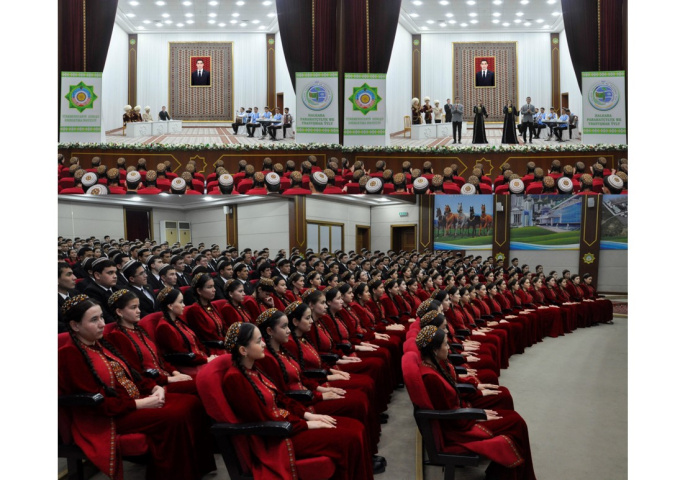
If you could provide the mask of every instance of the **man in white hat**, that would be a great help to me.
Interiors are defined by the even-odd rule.
[[[132,107],[129,105],[125,105],[127,106],[124,106],[123,123],[123,136],[125,136],[125,134],[126,124],[130,122],[131,120],[131,115]]]
[[[135,106],[133,110],[132,121],[138,122],[142,122],[143,121],[142,117],[140,113],[141,109],[141,106],[137,105],[138,106]]]
[[[142,114],[143,121],[148,122],[152,122],[153,120],[153,118],[150,112],[150,108],[151,107],[147,106],[145,108],[145,112],[146,113]]]

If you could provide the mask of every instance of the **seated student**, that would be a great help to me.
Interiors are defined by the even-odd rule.
[[[545,108],[541,107],[539,112],[534,115],[534,123],[535,137],[540,139],[541,130],[547,127],[544,122],[546,118]]]
[[[130,260],[123,266],[123,274],[128,280],[128,284],[126,288],[138,296],[140,309],[145,316],[158,311],[158,305],[156,299],[156,295],[151,287],[147,282],[147,274],[141,262],[134,260]]]
[[[280,175],[274,172],[269,172],[265,175],[264,182],[265,187],[268,194],[279,194],[281,187],[281,179]]]
[[[144,194],[142,195],[151,194],[158,194],[163,191],[157,187],[157,175],[154,170],[150,170],[146,172],[144,180],[144,186],[137,190],[137,194]],[[127,176],[126,179],[127,182]]]
[[[621,177],[617,174],[615,175],[609,175],[604,181],[602,189],[604,194],[610,194],[617,195],[621,193],[624,187],[624,183]]]
[[[285,106],[284,111],[282,122],[283,138],[286,138],[286,131],[288,127],[290,130],[293,122],[292,116],[289,112],[289,108]]]
[[[175,353],[193,353],[193,357],[190,362],[193,368],[187,369],[186,373],[196,373],[197,367],[215,359],[217,355],[209,355],[207,348],[203,345],[194,332],[182,318],[184,309],[183,294],[177,289],[166,288],[157,295],[157,301],[164,317],[158,323],[156,329],[156,342],[162,354]]]
[[[557,122],[558,120],[558,116],[554,108],[555,107],[551,107],[549,112],[546,116],[544,122],[544,123],[553,122]],[[549,134],[546,139],[547,140],[551,139],[554,132],[553,131],[553,127],[552,127],[547,130]]]
[[[262,134],[261,138],[265,138],[267,135],[267,127],[272,119],[272,115],[270,110],[268,106],[264,106],[264,112],[260,114],[259,119],[260,123],[262,127]]]
[[[293,170],[290,174],[291,183],[290,187],[283,191],[283,195],[309,195],[313,192],[308,189],[302,188],[303,179],[303,175],[299,172]]]
[[[91,270],[93,277],[93,282],[90,282],[83,293],[95,300],[101,305],[106,323],[112,323],[115,319],[110,313],[107,308],[108,299],[113,292],[113,288],[117,282],[117,270],[114,262],[105,257],[101,257],[94,260],[91,266]]]
[[[562,136],[562,132],[568,129],[569,119],[569,112],[566,108],[562,108],[562,115],[557,119],[557,123],[555,127],[552,128],[553,132],[556,136],[557,141],[563,141]]]
[[[335,185],[335,179],[336,175],[334,170],[328,168],[323,172],[327,178],[327,185],[322,193],[329,194],[339,194],[344,193],[343,190]]]
[[[257,127],[261,126],[259,122],[260,116],[258,111],[258,107],[254,107],[253,112],[249,114],[247,112],[246,114],[248,117],[246,124],[246,128],[249,137],[254,138],[254,134]]]
[[[160,290],[164,288],[163,282],[161,280],[159,272],[164,265],[160,255],[151,255],[146,258],[145,263],[147,270],[147,283],[151,286],[152,290]]]
[[[244,194],[251,195],[267,195],[267,190],[265,187],[265,175],[261,172],[255,172],[253,176],[253,184],[252,188],[247,190]]]
[[[177,478],[199,479],[207,473],[215,469],[204,410],[196,396],[168,393],[151,379],[142,377],[110,343],[103,338],[103,325],[102,310],[98,303],[84,295],[79,295],[64,304],[63,311],[69,326],[70,342],[59,350],[59,394],[66,395],[88,392],[103,394],[104,403],[89,412],[76,408],[72,410],[72,434],[76,443],[93,463],[110,478],[122,478],[123,473],[117,445],[114,441],[115,435],[141,433],[147,435],[148,455],[147,478],[158,480]]]
[[[178,276],[174,267],[170,264],[166,264],[160,271],[161,280],[164,286],[164,288],[168,287],[173,288],[177,288],[178,284]]]
[[[283,118],[280,109],[276,107],[275,111],[275,115],[271,118],[272,122],[267,128],[267,130],[269,133],[271,140],[277,141],[276,133],[278,129],[282,128],[282,124]],[[271,160],[270,163],[271,166]]]
[[[492,460],[486,471],[487,478],[527,480],[535,480],[527,426],[521,416],[513,410],[486,410],[487,421],[458,421],[442,422],[440,426],[447,451],[453,452],[472,451]],[[468,405],[466,401],[461,402],[456,389],[455,372],[448,360],[449,347],[444,329],[427,324],[416,336],[416,344],[421,354],[422,360],[420,371],[428,395],[436,410],[454,410]]]
[[[238,134],[238,130],[241,125],[245,125],[247,122],[249,117],[246,113],[244,107],[240,107],[240,111],[237,113],[235,121],[232,125],[232,128],[234,132],[234,136]]]
[[[198,339],[202,341],[223,341],[225,333],[229,325],[224,319],[221,313],[212,303],[215,298],[216,291],[213,277],[206,273],[201,273],[192,278],[191,290],[196,301],[188,307],[185,314],[185,321],[190,328],[194,331]],[[208,348],[211,353],[219,355],[224,353],[223,348],[212,348]]]
[[[213,278],[214,282],[215,292],[214,300],[221,300],[225,299],[224,290],[225,284],[229,281],[233,280],[233,265],[231,261],[226,258],[222,258],[217,264],[217,276]]]
[[[107,181],[107,187],[110,194],[125,194],[126,190],[120,184],[120,171],[116,168],[112,168],[107,171],[106,175]]]
[[[601,193],[603,189],[604,181],[604,168],[602,164],[598,162],[594,162],[596,163],[592,165],[591,169],[593,181],[592,186],[593,191],[597,193]]]
[[[67,331],[67,326],[62,318],[61,309],[66,300],[80,293],[75,288],[76,282],[76,278],[69,264],[65,262],[58,262],[58,331],[63,332]]]
[[[256,367],[255,362],[265,357],[264,344],[259,328],[252,324],[239,322],[233,324],[227,333],[225,347],[232,356],[233,364],[223,378],[223,389],[227,401],[242,422],[255,422],[273,420],[289,421],[292,425],[292,435],[287,439],[290,450],[296,458],[306,458],[322,455],[327,456],[336,463],[335,480],[345,480],[352,479],[369,480],[373,478],[373,467],[363,425],[356,420],[342,417],[333,417],[312,413],[299,403],[290,399],[280,392],[276,385]],[[285,456],[276,453],[268,456],[266,443],[261,441],[262,448],[255,449],[255,453],[262,457],[253,467],[253,473],[256,478],[264,478],[266,468],[279,473],[276,478],[291,478],[291,462],[283,462]]]
[[[133,292],[122,288],[109,297],[109,307],[117,322],[116,328],[105,338],[121,352],[129,352],[135,355],[129,355],[127,359],[130,365],[140,372],[156,371],[154,379],[159,386],[167,387],[167,392],[196,394],[197,390],[192,377],[182,373],[173,366],[164,360],[155,343],[149,336],[145,330],[138,325],[141,318],[141,313],[139,307],[139,300]]]
[[[328,185],[328,179],[327,175],[323,172],[315,172],[310,175],[310,181],[309,185],[311,193],[323,193]]]

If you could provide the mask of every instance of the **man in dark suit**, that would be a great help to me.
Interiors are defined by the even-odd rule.
[[[159,113],[159,120],[164,121],[171,120],[171,118],[169,114],[166,110],[166,106],[162,106],[162,110]]]
[[[248,280],[248,276],[249,274],[247,264],[240,262],[234,265],[233,271],[233,275],[235,279],[237,279],[243,283],[244,291],[245,295],[252,295],[254,288],[252,284]]]
[[[495,83],[494,72],[489,70],[488,69],[488,62],[486,59],[482,59],[480,63],[481,70],[476,73],[476,80],[475,87],[494,87]]]
[[[123,271],[124,275],[128,278],[128,284],[127,289],[136,294],[140,301],[141,318],[158,310],[158,305],[153,291],[147,282],[147,274],[144,269],[143,265],[139,261],[131,260],[124,266]]]
[[[58,331],[63,332],[67,331],[67,327],[64,323],[62,315],[60,310],[67,299],[79,293],[79,292],[75,290],[76,278],[69,264],[65,262],[58,262]]]
[[[164,284],[161,280],[159,272],[164,265],[159,255],[152,255],[147,258],[146,265],[149,271],[147,277],[147,282],[152,290],[160,290],[164,288]]]
[[[191,78],[191,86],[210,86],[210,73],[208,70],[204,70],[204,61],[199,58],[196,62],[196,71],[192,73]]]
[[[185,265],[183,256],[179,255],[176,255],[171,258],[171,264],[174,268],[176,272],[177,278],[177,285],[179,288],[185,286],[190,286],[191,279],[189,275],[185,270]]]
[[[117,269],[114,262],[104,257],[100,257],[92,263],[93,282],[87,287],[83,293],[97,301],[101,305],[104,319],[106,323],[113,323],[116,319],[110,312],[108,308],[108,299],[114,292],[113,288],[116,286],[117,278]]]
[[[445,123],[450,123],[452,120],[452,105],[450,99],[448,97],[447,102],[444,106],[445,116]]]

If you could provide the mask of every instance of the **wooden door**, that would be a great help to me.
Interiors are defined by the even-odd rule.
[[[570,108],[569,103],[569,94],[567,93],[562,93],[561,96],[561,108]],[[560,116],[562,113],[562,111],[556,113]]]
[[[356,225],[355,246],[355,250],[357,254],[360,253],[362,248],[370,250],[370,226],[360,226]]]
[[[280,111],[283,116],[284,110],[284,96],[283,92],[278,92],[276,95],[276,107],[280,109]]]
[[[391,249],[398,253],[401,250],[410,251],[416,248],[416,225],[405,225],[403,226],[391,226]]]
[[[132,241],[139,239],[139,240],[152,239],[151,224],[151,211],[148,209],[138,209],[124,208],[125,234],[127,240]]]

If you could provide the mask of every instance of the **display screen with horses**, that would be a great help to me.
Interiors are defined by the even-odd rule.
[[[471,249],[478,250],[491,249],[493,233],[493,195],[437,195],[435,199],[435,206],[434,235],[435,249]]]

